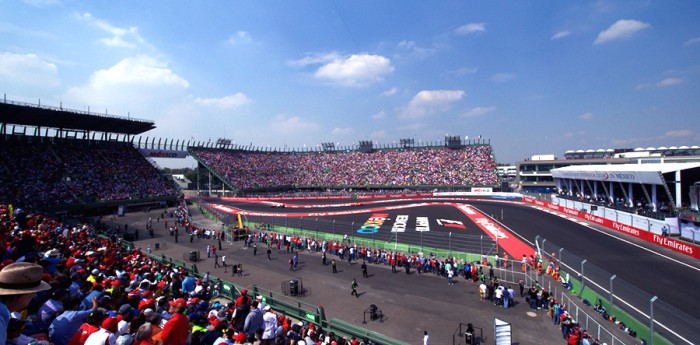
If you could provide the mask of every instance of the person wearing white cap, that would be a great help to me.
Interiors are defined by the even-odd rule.
[[[255,299],[258,303],[258,308],[262,311],[264,312],[264,307],[265,309],[266,305],[263,301],[263,297],[261,295],[257,295]]]
[[[28,305],[37,292],[48,290],[52,287],[41,279],[44,270],[40,265],[24,262],[17,262],[8,265],[0,271],[0,344],[7,344],[7,331],[11,312],[24,310]]]
[[[267,304],[264,308],[263,323],[263,331],[261,345],[266,345],[273,344],[276,336],[276,332],[278,327],[278,323],[277,316],[271,311],[271,307]]]

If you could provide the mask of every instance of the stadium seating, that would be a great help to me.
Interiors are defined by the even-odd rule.
[[[411,187],[425,185],[467,186],[482,185],[493,185],[497,182],[496,165],[489,145],[471,146],[461,149],[433,148],[421,148],[398,150],[380,150],[370,153],[364,153],[356,151],[341,152],[278,153],[231,150],[217,150],[198,148],[191,148],[189,153],[240,189],[258,189],[282,186],[326,187],[331,186],[394,186]]]
[[[90,141],[84,140],[63,140],[59,143],[34,143],[21,141],[4,141],[0,147],[0,179],[0,203],[24,205],[29,208],[40,208],[50,206],[128,199],[132,200],[152,197],[176,195],[178,191],[174,184],[163,178],[156,169],[132,146],[126,143]]]

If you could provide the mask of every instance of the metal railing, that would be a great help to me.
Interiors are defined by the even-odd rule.
[[[635,329],[640,337],[646,339],[649,344],[657,343],[680,344],[700,344],[700,335],[697,331],[697,326],[700,322],[697,317],[689,315],[666,302],[630,283],[574,254],[569,252],[549,241],[538,237],[536,240],[546,263],[554,259],[558,261],[563,271],[569,272],[579,282],[578,297],[587,299],[592,303],[600,303],[613,315]],[[650,330],[653,330],[654,337],[650,337]]]

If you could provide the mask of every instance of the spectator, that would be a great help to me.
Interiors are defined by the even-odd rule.
[[[185,345],[189,331],[189,321],[186,315],[182,314],[187,306],[187,301],[183,298],[179,298],[169,302],[169,313],[171,316],[164,326],[161,335],[161,345]]]
[[[51,288],[46,282],[42,281],[43,269],[40,265],[24,262],[10,263],[0,271],[0,344],[5,344],[10,318],[10,313],[24,310],[29,304],[32,299],[38,292],[47,290]]]

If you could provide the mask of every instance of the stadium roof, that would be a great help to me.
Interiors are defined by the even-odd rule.
[[[660,174],[662,174],[696,168],[700,167],[700,163],[650,163],[646,164],[625,164],[603,165],[574,165],[550,170],[554,178],[562,178],[595,181],[602,181],[625,182],[661,185],[665,183],[661,178]]]
[[[5,101],[0,100],[0,123],[26,126],[45,127],[66,130],[91,131],[110,133],[116,133],[134,135],[140,134],[155,128],[155,123],[151,121],[88,112],[36,105],[24,103]]]

